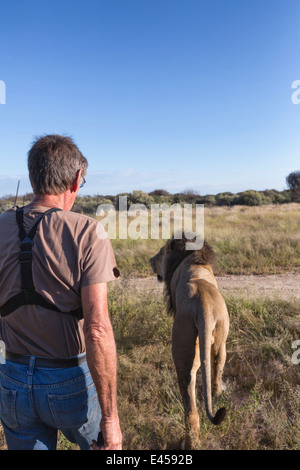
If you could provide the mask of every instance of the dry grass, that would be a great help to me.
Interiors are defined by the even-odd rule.
[[[300,270],[300,204],[292,203],[292,204],[252,207],[242,206],[205,208],[204,225],[205,239],[212,245],[218,256],[217,275],[231,274],[275,274]],[[157,252],[165,240],[138,239],[134,240],[129,238],[125,240],[112,240],[113,245],[119,266],[125,276],[147,276],[151,273],[148,259]]]
[[[300,366],[292,363],[292,342],[300,337],[300,301],[296,299],[285,301],[278,298],[246,297],[227,295],[226,300],[229,309],[231,325],[228,341],[228,355],[225,371],[226,391],[219,400],[218,405],[226,405],[228,412],[225,421],[218,427],[212,427],[204,412],[200,374],[198,382],[198,397],[201,423],[200,442],[201,449],[266,449],[300,449]],[[140,288],[128,282],[127,276],[144,276],[150,273],[148,260],[164,242],[147,240],[113,240],[114,247],[119,264],[123,272],[123,281],[109,286],[109,306],[117,344],[119,361],[118,374],[118,397],[125,449],[133,450],[158,449],[179,449],[184,436],[183,410],[171,355],[171,340],[172,318],[166,313],[161,290]],[[300,204],[291,204],[284,206],[242,207],[205,209],[205,235],[218,253],[219,273],[251,273],[256,272],[267,274],[297,270],[300,266]],[[75,448],[60,435],[58,449]],[[4,446],[3,435],[0,430],[0,446]]]
[[[228,410],[227,419],[218,427],[212,426],[206,417],[203,406],[201,376],[199,371],[198,392],[201,426],[200,440],[202,449],[297,449],[300,445],[300,365],[294,365],[291,360],[293,351],[291,347],[292,342],[300,337],[300,301],[288,302],[277,300],[226,297],[231,319],[231,329],[228,341],[228,358],[224,377],[228,388],[217,404],[226,406]],[[162,297],[155,291],[117,286],[110,290],[111,313],[119,351],[119,405],[124,437],[124,449],[179,449],[184,435],[182,406],[171,355],[171,339],[172,318],[166,313]]]

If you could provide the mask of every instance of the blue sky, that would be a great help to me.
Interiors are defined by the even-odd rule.
[[[300,32],[299,28],[300,0],[44,0],[0,0],[0,79],[6,83],[6,104],[0,104],[0,196],[16,192],[17,180],[21,179],[20,193],[31,191],[27,176],[27,152],[35,136],[52,133],[71,135],[89,162],[87,182],[80,194],[115,194],[136,189],[147,191],[162,188],[174,193],[190,188],[204,194],[252,189],[285,189],[285,176],[300,167],[300,106],[292,103],[292,82],[300,79],[299,56]]]

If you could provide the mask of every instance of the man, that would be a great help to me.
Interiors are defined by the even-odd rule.
[[[111,245],[103,228],[93,219],[70,211],[76,196],[85,179],[87,161],[70,138],[56,135],[49,135],[36,140],[28,153],[28,165],[30,181],[35,195],[32,202],[23,209],[14,207],[0,216],[0,339],[5,346],[6,362],[0,365],[0,416],[8,449],[56,449],[58,428],[72,442],[77,443],[81,449],[108,450],[120,450],[122,439],[117,408],[116,372],[117,364],[115,343],[107,305],[107,282],[116,279],[119,275]],[[100,429],[104,441],[100,444],[97,439]]]

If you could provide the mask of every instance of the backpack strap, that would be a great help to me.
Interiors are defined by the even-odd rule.
[[[16,295],[7,301],[4,305],[0,307],[0,316],[4,317],[8,315],[18,308],[23,305],[39,305],[47,309],[60,312],[61,313],[68,313],[78,318],[78,319],[83,318],[82,308],[76,309],[70,312],[61,312],[55,305],[48,301],[40,294],[35,290],[32,273],[32,248],[34,243],[33,239],[37,231],[38,226],[42,219],[49,214],[62,210],[58,208],[52,208],[46,211],[35,223],[27,235],[23,225],[24,214],[24,208],[22,207],[17,209],[16,214],[16,220],[19,228],[20,248],[19,258],[21,274],[21,292]]]
[[[25,294],[26,297],[31,295],[31,291],[34,291],[35,287],[34,286],[32,274],[32,248],[34,243],[33,239],[37,231],[38,226],[43,218],[49,214],[60,210],[62,209],[56,208],[52,208],[46,211],[35,223],[28,234],[25,231],[23,223],[24,212],[24,208],[22,207],[17,209],[16,215],[16,219],[19,227],[19,232],[20,244],[21,250],[19,254],[19,259],[21,271],[21,287]],[[27,304],[30,303],[28,298]]]

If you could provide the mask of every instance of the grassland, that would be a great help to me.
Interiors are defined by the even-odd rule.
[[[259,206],[253,207],[242,206],[205,208],[204,221],[204,237],[213,247],[216,252],[218,261],[216,275],[239,274],[275,274],[294,271],[300,271],[300,204],[292,203],[291,204]],[[166,240],[154,240],[148,239],[128,240],[112,240],[113,246],[119,266],[124,276],[148,276],[151,272],[148,260],[162,245]]]
[[[227,346],[228,353],[224,374],[227,389],[214,405],[214,409],[221,405],[227,407],[227,417],[219,427],[213,427],[206,417],[203,405],[201,376],[199,372],[197,388],[201,424],[200,448],[206,450],[210,449],[255,450],[295,450],[300,448],[300,365],[292,363],[292,343],[300,338],[300,299],[295,297],[284,299],[279,295],[263,296],[257,292],[247,293],[242,288],[234,293],[224,292],[229,311],[231,326]],[[109,306],[118,352],[118,401],[123,434],[123,448],[132,450],[157,449],[179,449],[184,435],[183,409],[171,356],[171,341],[172,319],[167,313],[164,304],[162,290],[154,286],[139,282],[137,278],[149,276],[150,272],[148,260],[165,241],[135,240],[112,240],[119,267],[123,274],[121,281],[109,284]],[[218,256],[218,275],[241,274],[274,274],[300,271],[300,204],[291,204],[279,206],[217,208],[207,209],[205,213],[205,236],[215,249]],[[58,449],[75,448],[60,435]],[[0,431],[0,444],[5,445]]]
[[[300,449],[300,366],[292,363],[291,358],[293,351],[291,345],[294,340],[300,338],[300,300],[288,302],[275,299],[241,297],[226,297],[231,319],[231,328],[228,340],[228,357],[224,376],[227,388],[218,403],[226,406],[228,411],[227,417],[220,427],[213,427],[208,421],[203,408],[201,373],[198,379],[198,392],[201,426],[200,449]],[[158,290],[147,290],[137,287],[128,289],[125,283],[111,288],[109,296],[111,312],[119,354],[119,407],[123,429],[125,449],[179,449],[184,435],[183,410],[171,356],[171,338],[172,318],[166,313],[162,297]]]

